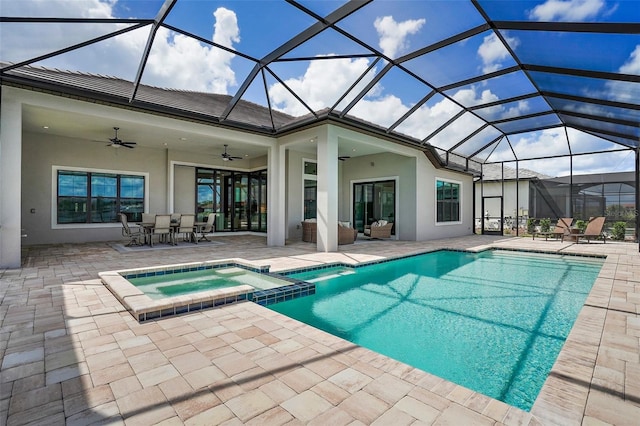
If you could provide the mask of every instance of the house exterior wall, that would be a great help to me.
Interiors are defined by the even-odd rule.
[[[148,210],[152,212],[166,212],[166,164],[164,160],[165,156],[162,150],[138,148],[131,150],[105,148],[104,143],[26,133],[23,136],[22,199],[22,226],[26,234],[23,244],[40,244],[116,240],[121,239],[121,225],[117,223],[111,224],[78,224],[59,225],[55,223],[56,197],[56,179],[54,166],[64,169],[102,170],[119,173],[148,173],[148,189],[153,196],[149,197]]]
[[[56,170],[61,169],[143,174],[146,182],[146,212],[153,213],[192,212],[195,204],[195,171],[196,167],[229,168],[213,151],[210,156],[173,148],[150,148],[139,145],[134,149],[115,149],[106,147],[107,141],[94,141],[83,138],[80,122],[75,137],[61,136],[52,133],[23,131],[20,139],[14,142],[20,149],[22,164],[20,173],[20,225],[26,236],[20,239],[20,245],[101,241],[116,241],[121,239],[121,225],[117,223],[60,225],[56,223]],[[392,179],[397,181],[397,237],[406,240],[430,239],[466,234],[471,208],[471,179],[468,175],[435,168],[421,151],[350,130],[332,126],[330,134],[335,143],[354,142],[368,145],[383,153],[355,156],[347,161],[338,163],[338,219],[352,221],[352,185],[357,181]],[[300,222],[302,218],[302,177],[303,159],[316,160],[316,148],[308,144],[321,129],[307,129],[279,140],[135,112],[50,95],[15,89],[8,89],[22,109],[34,106],[70,114],[92,115],[106,121],[124,123],[136,121],[158,129],[179,129],[214,136],[221,132],[224,137],[261,146],[285,153],[285,188],[280,217],[285,217],[284,232],[287,238],[296,239],[301,237]],[[461,223],[443,225],[435,224],[435,180],[438,176],[462,182],[463,211]],[[268,156],[235,162],[232,168],[246,171],[264,169],[268,162]],[[0,194],[3,203],[5,194]]]
[[[416,222],[415,226],[416,240],[429,240],[468,235],[473,233],[473,179],[471,175],[443,169],[436,169],[423,154],[417,157],[416,188]],[[461,218],[460,222],[442,223],[436,223],[436,180],[442,180],[460,183],[461,201],[460,210]]]
[[[416,188],[415,184],[416,158],[390,153],[384,153],[351,158],[343,162],[342,169],[341,194],[339,216],[339,220],[354,222],[353,213],[353,184],[358,183],[385,180],[396,180],[396,236],[402,240],[415,240],[416,199],[415,194]]]
[[[196,192],[196,168],[191,166],[175,165],[174,168],[174,186],[173,190],[174,194],[174,206],[172,210],[176,213],[195,214]]]
[[[301,222],[303,217],[303,163],[304,159],[315,160],[315,156],[295,150],[289,149],[286,156],[286,196],[285,200],[286,206],[286,239],[296,240],[300,240],[302,236]]]

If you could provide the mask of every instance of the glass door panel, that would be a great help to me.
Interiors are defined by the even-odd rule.
[[[382,219],[391,222],[395,222],[395,181],[385,181],[381,182],[376,182],[358,183],[354,184],[354,197],[353,204],[354,208],[353,215],[355,228],[360,232],[364,231],[365,226],[369,226],[373,222]]]
[[[232,230],[247,230],[249,218],[248,209],[248,174],[235,174],[233,181],[233,221]]]

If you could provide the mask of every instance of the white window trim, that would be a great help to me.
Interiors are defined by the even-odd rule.
[[[57,224],[57,206],[58,178],[57,180],[58,171],[75,171],[97,173],[106,173],[123,175],[140,176],[144,177],[145,194],[144,197],[145,213],[148,213],[149,203],[149,172],[139,172],[119,170],[91,168],[64,166],[52,165],[51,193],[51,229],[75,229],[104,228],[121,227],[121,223],[89,223]]]
[[[442,226],[459,225],[463,223],[463,203],[464,199],[463,194],[464,187],[463,182],[448,178],[438,177],[436,175],[434,183],[434,218],[435,226]],[[459,185],[459,221],[438,222],[437,215],[437,185],[438,181],[457,184]]]

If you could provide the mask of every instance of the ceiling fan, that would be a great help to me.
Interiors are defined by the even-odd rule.
[[[350,156],[339,156],[338,159],[340,161],[345,161],[351,158]]]
[[[227,150],[228,144],[224,144],[224,151],[221,155],[223,161],[231,161],[235,160],[242,159],[242,157],[234,156],[230,155],[232,154],[227,153]]]
[[[131,146],[136,144],[136,142],[125,142],[118,138],[118,133],[119,127],[112,127],[115,131],[115,135],[114,137],[109,139],[110,143],[106,146],[110,146],[116,148],[124,147],[129,148],[134,148],[134,146]]]

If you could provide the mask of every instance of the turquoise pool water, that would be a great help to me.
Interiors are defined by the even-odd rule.
[[[316,295],[271,305],[271,309],[398,360],[522,409],[530,410],[603,264],[603,259],[496,251],[486,251],[478,254],[450,251],[441,251],[358,268],[338,267],[288,275],[293,278],[316,282]]]
[[[134,278],[127,278],[130,282],[152,299],[161,299],[167,297],[189,294],[209,290],[232,287],[240,285],[249,285],[259,290],[281,287],[290,283],[274,277],[247,270],[239,267],[225,267],[221,268],[191,271]]]

